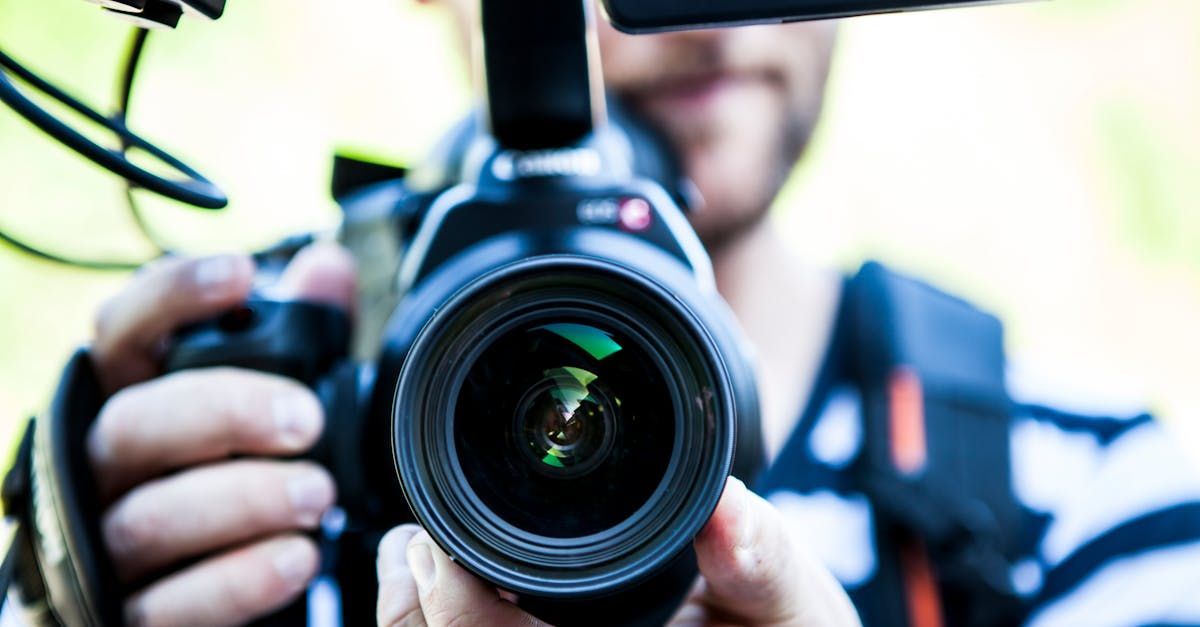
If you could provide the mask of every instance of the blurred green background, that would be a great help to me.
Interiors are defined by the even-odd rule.
[[[851,20],[844,24],[827,111],[816,141],[781,198],[776,213],[803,258],[849,270],[868,257],[923,275],[1005,316],[1016,367],[1053,395],[1082,396],[1127,407],[1136,400],[1148,402],[1200,454],[1200,210],[1200,3],[1195,0],[1057,0],[1046,2]],[[327,193],[330,154],[339,147],[403,162],[415,161],[471,105],[464,64],[455,52],[446,15],[408,0],[302,1],[234,0],[219,24],[188,21],[176,32],[152,36],[134,100],[134,126],[177,152],[221,184],[234,200],[225,212],[209,213],[150,198],[142,199],[153,228],[174,247],[195,252],[258,247],[288,233],[335,225],[338,214]],[[46,248],[79,256],[138,259],[150,253],[125,211],[118,182],[50,141],[6,109],[0,109],[0,228]],[[126,277],[55,266],[0,247],[0,444],[6,448],[22,420],[43,406],[71,348],[88,339],[93,309]],[[93,102],[110,105],[129,28],[79,0],[0,0],[0,45]]]

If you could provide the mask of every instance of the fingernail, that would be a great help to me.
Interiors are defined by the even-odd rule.
[[[311,397],[298,393],[286,393],[275,397],[272,402],[272,412],[280,444],[289,449],[298,449],[309,445],[318,435],[322,423],[321,408]]]
[[[408,566],[419,589],[423,591],[429,589],[435,576],[432,549],[428,535],[420,532],[409,543],[407,549],[407,560]]]
[[[272,564],[278,575],[289,585],[297,588],[306,585],[314,571],[313,558],[313,552],[303,539],[288,539],[279,547],[272,558]]]
[[[236,274],[239,259],[231,255],[220,255],[202,259],[197,262],[193,271],[193,279],[196,285],[202,288],[208,288],[225,284]]]
[[[312,527],[318,524],[322,515],[332,503],[334,496],[334,490],[331,482],[323,472],[316,470],[307,470],[288,480],[286,487],[288,497],[300,524],[308,527]]]
[[[377,574],[381,581],[388,581],[408,572],[406,553],[409,542],[420,531],[419,527],[412,525],[403,525],[388,532],[381,541],[378,548],[377,567]]]
[[[727,493],[731,501],[730,505],[735,517],[734,528],[735,543],[733,547],[733,555],[741,572],[745,573],[751,572],[762,557],[759,552],[762,547],[757,547],[754,538],[754,517],[750,511],[752,504],[750,491],[741,480],[731,477],[727,484]]]
[[[742,547],[746,546],[750,543],[751,527],[748,513],[749,505],[749,491],[743,482],[735,477],[731,477],[727,483],[726,495],[730,502],[730,506],[736,517],[736,526],[737,546]]]

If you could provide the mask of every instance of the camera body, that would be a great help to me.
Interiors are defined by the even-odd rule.
[[[665,147],[650,148],[649,133],[627,117],[617,116],[574,147],[524,152],[505,148],[466,125],[457,131],[463,154],[451,156],[454,183],[420,194],[399,180],[372,185],[343,199],[348,221],[381,214],[394,238],[407,241],[395,279],[402,294],[374,359],[365,364],[348,361],[349,319],[327,306],[260,300],[179,333],[167,357],[167,370],[223,365],[243,366],[293,376],[314,386],[327,410],[327,432],[313,454],[335,474],[347,526],[372,539],[397,522],[416,519],[457,562],[498,587],[514,592],[531,612],[556,623],[663,622],[696,577],[689,544],[716,506],[741,440],[740,472],[748,477],[760,463],[756,391],[744,341],[717,292],[709,260],[682,210],[664,186],[635,170],[670,171]]]

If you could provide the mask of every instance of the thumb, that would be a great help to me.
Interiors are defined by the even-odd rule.
[[[377,626],[403,625],[421,625],[425,623],[415,582],[405,556],[408,544],[422,530],[417,525],[407,524],[392,529],[384,536],[378,548],[377,571],[379,582],[377,606]]]
[[[433,627],[452,625],[484,625],[500,627],[545,627],[541,623],[509,601],[499,592],[453,562],[418,526],[409,524],[397,527],[385,535],[379,546],[377,565],[380,586],[377,608],[377,624],[381,626],[404,625],[426,625]]]
[[[750,492],[740,480],[731,477],[711,519],[694,541],[700,571],[704,582],[697,599],[711,619],[750,625],[859,625],[859,619],[844,590],[822,564],[805,551],[779,512],[765,500]]]
[[[307,301],[336,306],[353,313],[356,304],[357,290],[357,269],[353,258],[348,251],[333,242],[320,242],[304,248],[292,259],[276,284],[269,288],[271,295],[282,299]]]

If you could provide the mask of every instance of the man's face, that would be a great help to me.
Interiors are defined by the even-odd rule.
[[[821,108],[836,29],[831,23],[809,23],[636,36],[622,34],[600,19],[600,42],[605,82],[609,90],[627,102],[663,131],[682,159],[685,172],[698,187],[705,202],[692,216],[693,226],[710,247],[718,246],[761,219],[811,136]],[[444,0],[453,8],[465,30],[478,0]]]

